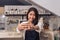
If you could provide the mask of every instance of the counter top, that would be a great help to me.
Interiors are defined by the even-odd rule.
[[[7,31],[3,32],[1,30],[0,34],[0,38],[22,38],[23,36],[23,34],[22,33],[12,32]]]

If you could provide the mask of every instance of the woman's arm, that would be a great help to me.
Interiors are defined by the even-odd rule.
[[[36,30],[39,30],[39,26],[34,26],[35,31]]]
[[[20,30],[24,30],[24,27],[20,24],[18,24],[17,29]]]
[[[23,24],[18,24],[17,28],[19,31],[26,30],[32,30],[30,29],[35,30],[39,30],[39,27],[37,26],[33,26],[35,25],[31,24],[21,23]]]
[[[30,28],[35,30],[39,30],[39,26],[35,25],[32,24],[30,27]]]
[[[28,24],[24,23],[20,24],[18,24],[17,29],[21,31],[22,30],[28,30]]]

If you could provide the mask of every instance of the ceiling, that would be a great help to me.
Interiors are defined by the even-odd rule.
[[[60,16],[60,0],[44,0],[46,1],[42,0],[30,0],[33,2],[41,6],[46,9],[47,9],[58,16]]]
[[[32,5],[24,0],[0,0],[0,6],[9,5]]]

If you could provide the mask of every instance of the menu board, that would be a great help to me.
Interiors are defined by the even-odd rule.
[[[4,10],[5,14],[23,14],[27,13],[28,9],[33,6],[29,5],[30,6],[22,6],[10,5],[5,5],[4,9],[5,7],[5,12]]]

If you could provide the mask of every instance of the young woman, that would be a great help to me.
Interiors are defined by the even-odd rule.
[[[27,14],[27,18],[26,16],[27,20],[26,22],[22,22],[22,23],[18,25],[18,29],[19,31],[26,30],[25,35],[25,40],[39,40],[39,33],[35,30],[39,30],[39,27],[37,26],[38,22],[38,12],[36,8],[32,7],[28,10]]]

